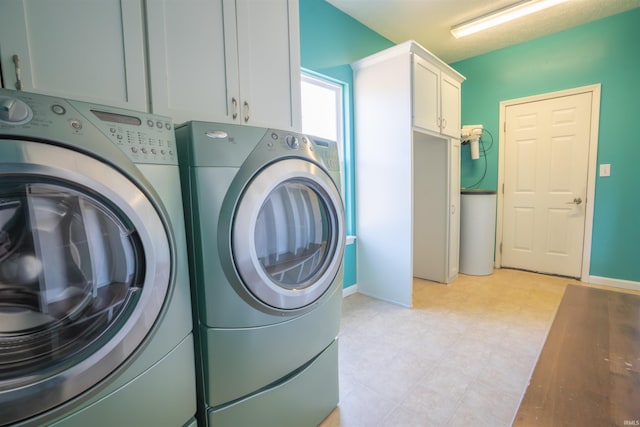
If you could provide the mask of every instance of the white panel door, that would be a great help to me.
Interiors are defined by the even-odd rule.
[[[580,278],[584,237],[585,213],[590,132],[592,93],[578,94],[506,107],[506,129],[502,266]]]

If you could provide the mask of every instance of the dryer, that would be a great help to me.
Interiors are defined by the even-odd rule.
[[[195,369],[186,243],[174,130],[169,118],[99,105],[16,91],[0,90],[0,425],[111,426],[153,425],[170,427],[196,425]]]
[[[342,265],[345,242],[344,210],[339,190],[339,168],[337,146],[287,131],[238,125],[201,122],[190,122],[176,129],[188,237],[197,346],[199,397],[199,423],[206,425],[232,426],[245,425],[277,426],[288,425],[318,425],[332,410],[338,402],[338,372],[337,343],[342,295]]]

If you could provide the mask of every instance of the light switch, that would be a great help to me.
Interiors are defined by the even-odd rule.
[[[610,164],[600,164],[599,175],[601,177],[606,177],[610,176]]]

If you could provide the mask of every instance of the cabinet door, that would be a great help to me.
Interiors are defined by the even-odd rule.
[[[459,82],[445,74],[442,72],[441,85],[441,132],[446,135],[456,138],[460,138],[461,122],[460,116],[461,104],[461,87]]]
[[[91,1],[70,0],[43,1],[39,0],[5,0],[0,3],[0,45],[3,81],[6,88],[17,88],[16,68],[13,60],[14,54],[19,57],[20,74],[23,90],[146,111],[148,107],[146,86],[144,38],[141,0],[128,1],[112,0]]]
[[[152,109],[154,113],[171,116],[176,123],[193,120],[233,122],[239,111],[237,79],[227,86],[227,65],[235,66],[233,75],[237,75],[237,69],[235,52],[230,56],[225,46],[225,32],[235,33],[235,8],[233,2],[229,3],[218,0],[154,0],[147,2],[146,10],[148,25],[149,55],[149,68],[152,96]],[[233,20],[225,22],[224,18],[225,14],[231,14]]]
[[[438,68],[414,54],[413,59],[413,116],[414,126],[435,132],[440,132],[439,115],[440,117],[440,72]]]
[[[449,234],[448,249],[449,253],[448,258],[448,281],[456,280],[459,270],[460,230],[460,215],[459,211],[460,207],[460,159],[461,147],[459,139],[451,139],[449,146],[449,159],[450,163],[449,174]]]
[[[301,123],[300,114],[300,69],[299,46],[299,17],[297,0],[236,0],[238,58],[240,82],[241,122],[249,125],[299,129]]]

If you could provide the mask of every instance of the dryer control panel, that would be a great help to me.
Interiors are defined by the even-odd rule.
[[[44,139],[67,141],[82,138],[90,139],[96,142],[105,138],[118,147],[135,163],[166,164],[177,165],[178,161],[172,120],[167,117],[113,107],[25,92],[0,89],[0,132],[7,134],[20,134],[20,128],[30,128],[29,134],[40,135]],[[96,130],[101,134],[102,138],[95,137]]]

